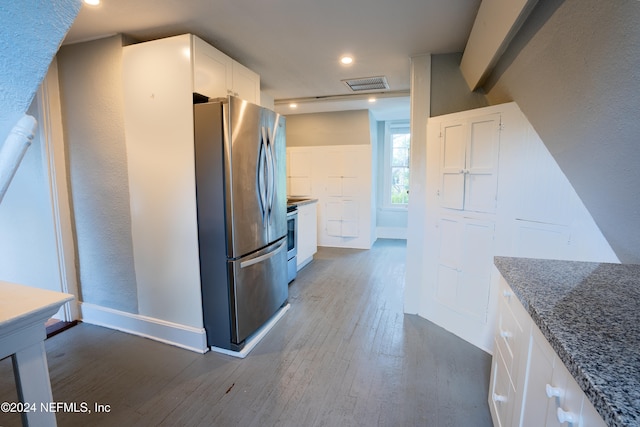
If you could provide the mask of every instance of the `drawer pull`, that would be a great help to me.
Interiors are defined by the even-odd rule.
[[[563,390],[560,388],[551,386],[550,384],[546,384],[546,394],[548,398],[551,398],[556,397],[561,398],[564,394]]]
[[[560,423],[568,423],[572,425],[577,422],[577,418],[575,414],[571,413],[572,412],[565,411],[561,408],[557,408],[557,418]]]
[[[505,396],[494,393],[493,393],[492,397],[494,402],[507,402],[507,397]]]

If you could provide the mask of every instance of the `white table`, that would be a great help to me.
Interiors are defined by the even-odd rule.
[[[0,281],[0,359],[12,355],[14,373],[19,400],[25,403],[35,403],[37,408],[35,412],[22,413],[23,426],[56,426],[55,412],[40,411],[40,404],[53,402],[44,341],[46,334],[45,322],[58,311],[63,304],[73,299],[73,295],[14,284]]]

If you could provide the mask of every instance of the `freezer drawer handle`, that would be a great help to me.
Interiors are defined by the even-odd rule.
[[[280,252],[286,244],[287,243],[286,239],[284,239],[277,249],[271,252],[246,261],[241,262],[240,265],[241,268],[245,268],[250,266],[261,262],[274,256]]]

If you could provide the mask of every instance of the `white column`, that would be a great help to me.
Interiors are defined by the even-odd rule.
[[[429,53],[411,57],[411,147],[410,182],[408,216],[408,228],[404,309],[405,313],[415,314],[419,312],[421,298],[422,282],[424,267],[423,256],[425,252],[425,244],[426,190],[426,166],[427,120],[430,114],[431,57]]]

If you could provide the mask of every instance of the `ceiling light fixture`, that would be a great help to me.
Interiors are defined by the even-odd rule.
[[[370,103],[374,103],[376,102],[376,98],[374,97],[372,97],[368,99],[369,104]]]
[[[348,65],[352,64],[353,60],[352,56],[346,55],[342,57],[341,56],[340,62],[344,65]]]
[[[289,106],[292,110],[293,109],[297,108],[297,104],[295,103],[290,103]]]
[[[90,6],[98,6],[100,4],[100,0],[83,0],[85,4],[89,5]]]

